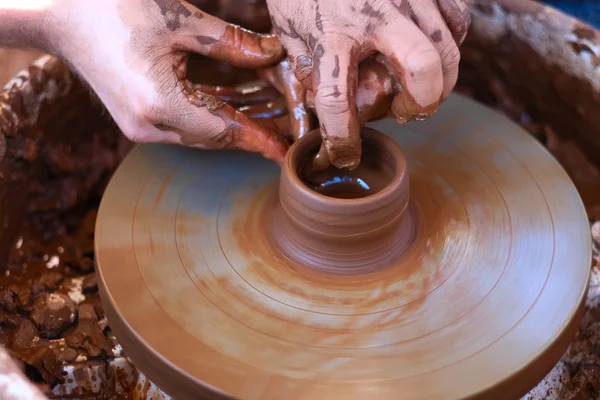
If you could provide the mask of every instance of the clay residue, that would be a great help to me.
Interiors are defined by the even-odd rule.
[[[25,78],[16,78],[17,89],[0,95],[0,131],[6,134],[6,160],[1,166],[0,207],[4,229],[0,232],[1,254],[5,261],[11,252],[9,274],[1,282],[0,342],[21,352],[13,354],[30,378],[49,395],[61,398],[127,398],[129,389],[142,400],[163,396],[126,358],[110,333],[94,283],[92,250],[88,221],[92,220],[102,184],[123,154],[125,147],[116,144],[115,131],[98,129],[102,109],[88,100],[87,94],[60,63],[45,67],[35,85],[20,85]],[[459,89],[483,102],[499,109],[523,126],[551,150],[567,170],[581,193],[591,218],[591,227],[594,244],[594,260],[585,314],[577,336],[568,352],[550,374],[525,398],[529,400],[592,400],[600,397],[600,350],[600,238],[597,161],[600,155],[600,113],[600,83],[596,70],[599,44],[597,31],[555,13],[546,13],[540,4],[521,1],[473,1],[474,27],[463,49]],[[50,338],[29,318],[36,297],[62,293],[76,303],[76,315],[84,304],[90,304],[98,319],[97,326],[112,346],[113,357],[102,355],[93,360],[87,359],[88,355],[107,352],[96,331],[84,336],[78,345],[67,344],[64,336],[78,324],[78,320],[61,333],[51,332]],[[302,269],[280,269],[281,258],[273,260],[272,253],[251,242],[252,237],[245,234],[249,229],[264,229],[264,223],[253,221],[239,224],[240,245],[252,256],[266,251],[272,264],[254,270],[262,274],[257,278],[318,303],[343,303],[367,309],[377,306],[362,298],[321,297],[287,285],[302,276],[311,285],[319,275]],[[220,65],[201,71],[213,73],[205,82],[217,85],[230,85],[256,78],[256,72]],[[382,280],[383,294],[392,298],[413,293],[417,298],[431,288],[430,284],[396,290]],[[235,1],[236,7],[227,7],[242,20],[265,24],[268,33],[268,20],[241,12],[240,1]],[[218,5],[215,1],[194,0],[208,11]],[[59,93],[68,94],[68,102],[56,102]],[[310,65],[311,60],[291,60],[296,63]],[[34,215],[27,227],[20,225]],[[260,206],[253,206],[256,214],[260,214]],[[85,314],[94,317],[87,305]],[[324,280],[319,285],[335,284]],[[285,277],[280,271],[295,275]],[[106,168],[92,167],[104,163]]]
[[[234,240],[249,264],[249,270],[245,272],[252,276],[251,280],[285,293],[296,301],[303,303],[308,299],[316,309],[334,307],[346,307],[349,314],[361,315],[381,309],[389,302],[402,298],[405,302],[406,312],[398,313],[392,320],[387,313],[382,313],[381,318],[366,327],[359,323],[334,328],[329,327],[320,339],[327,342],[329,333],[345,336],[352,332],[369,331],[374,334],[377,329],[383,329],[398,323],[420,307],[426,294],[438,285],[442,276],[439,270],[425,271],[409,267],[417,265],[414,260],[404,259],[388,268],[361,275],[337,275],[335,279],[331,279],[331,275],[293,262],[284,256],[274,242],[273,226],[281,223],[276,219],[281,217],[277,210],[279,201],[276,184],[266,185],[248,204],[247,199],[240,199],[233,211],[235,216],[233,227]],[[257,312],[262,313],[269,312],[257,304]],[[255,232],[255,235],[246,235],[248,231]],[[301,323],[301,321],[288,320],[292,323]],[[417,212],[414,208],[411,212],[414,216]],[[375,297],[367,293],[379,293]],[[233,295],[238,290],[231,288]],[[309,330],[314,334],[314,326]],[[307,343],[315,343],[307,338]]]
[[[308,153],[306,159],[300,162],[297,169],[298,176],[305,185],[316,192],[329,197],[350,199],[363,198],[377,193],[391,184],[395,177],[394,162],[398,162],[375,150],[372,144],[365,143],[361,164],[355,169],[339,169],[327,164],[326,160],[321,166],[321,160],[327,156],[322,153],[322,146],[315,157],[311,157],[312,152]]]

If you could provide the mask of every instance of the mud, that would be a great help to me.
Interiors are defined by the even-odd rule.
[[[6,137],[6,157],[1,166],[0,204],[3,211],[0,235],[0,256],[5,266],[0,282],[0,343],[7,348],[29,378],[51,398],[164,398],[126,358],[110,331],[97,291],[94,272],[93,223],[99,199],[109,177],[130,146],[103,116],[100,108],[90,100],[84,88],[58,63],[47,67],[30,69],[31,85],[0,93],[0,130]],[[540,8],[520,9],[476,2],[473,32],[465,42],[458,89],[491,106],[499,109],[523,126],[555,155],[569,173],[583,198],[590,216],[591,233],[594,243],[594,263],[584,318],[577,336],[568,352],[554,369],[526,398],[579,400],[600,399],[600,220],[599,120],[600,92],[582,66],[588,63],[598,65],[597,47],[600,43],[597,32],[566,19],[546,18],[540,25],[558,50],[552,55],[544,55],[544,40],[534,43],[525,36],[532,17],[539,17]],[[222,64],[212,64],[214,68],[189,68],[199,74],[193,81],[226,86],[257,79],[256,71],[239,70]],[[29,100],[50,91],[56,94],[38,103]],[[211,64],[206,59],[194,58],[191,63]],[[61,93],[68,94],[68,101],[57,101]],[[559,43],[551,37],[562,37],[566,43]]]

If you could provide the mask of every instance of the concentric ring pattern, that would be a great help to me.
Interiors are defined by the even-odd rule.
[[[141,369],[164,390],[183,399],[220,395],[246,399],[410,399],[509,398],[525,393],[551,368],[565,350],[577,322],[587,284],[590,261],[588,225],[580,198],[564,171],[546,151],[516,125],[468,99],[453,95],[429,121],[399,126],[388,120],[371,125],[394,138],[407,155],[411,177],[411,216],[418,221],[417,239],[400,261],[384,270],[356,277],[328,276],[290,263],[273,248],[269,227],[276,222],[278,167],[254,154],[198,151],[165,145],[139,145],[120,167],[105,194],[99,214],[96,233],[97,259],[103,295],[110,321],[124,347]]]

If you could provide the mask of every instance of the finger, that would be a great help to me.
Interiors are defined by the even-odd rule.
[[[359,67],[358,83],[357,88],[356,101],[358,113],[357,116],[360,128],[369,121],[386,117],[390,114],[391,103],[396,90],[395,84],[391,74],[383,64],[372,57],[362,62]],[[308,109],[315,111],[314,96],[311,90],[306,92],[306,105]]]
[[[260,153],[265,157],[281,164],[287,150],[286,144],[277,136],[273,132],[266,129],[242,113],[225,104],[223,105],[213,106],[207,109],[212,115],[221,119],[224,125],[224,129],[209,138],[208,145],[215,148],[220,148],[235,149]],[[206,99],[206,95],[196,90],[187,96],[188,104],[197,107],[204,107],[212,101],[211,99]],[[203,123],[195,118],[190,118],[191,123],[187,128],[191,130]],[[187,127],[182,126],[183,130]]]
[[[397,20],[381,27],[376,32],[374,44],[383,57],[376,57],[385,63],[397,82],[401,84],[402,90],[394,99],[392,105],[392,111],[394,116],[399,123],[404,123],[413,119],[425,119],[436,110],[443,92],[443,76],[440,56],[431,42],[414,23],[403,16],[399,15]]]
[[[282,117],[278,117],[271,120],[276,126],[277,127],[275,130],[279,135],[284,137],[287,141],[292,141],[293,139],[291,136],[290,122],[289,117],[288,119],[286,115]]]
[[[393,97],[394,87],[393,79],[386,67],[371,57],[361,63],[359,69],[357,92],[356,100],[357,104],[359,125],[362,127],[370,120],[382,118],[388,114],[390,110]]]
[[[274,132],[223,102],[210,95],[204,94],[187,81],[177,81],[181,92],[176,101],[171,101],[159,112],[155,113],[152,124],[161,133],[158,140],[157,135],[151,135],[149,141],[156,141],[182,144],[186,146],[209,149],[235,149],[259,153],[281,165],[287,150],[287,144],[278,136]]]
[[[290,63],[288,60],[284,60],[279,65],[278,69],[281,75],[281,79],[283,83],[283,92],[289,112],[289,116],[292,136],[294,141],[302,137],[313,129],[311,122],[311,117],[305,105],[306,101],[306,89],[297,79]]]
[[[321,126],[321,135],[331,163],[338,168],[355,168],[360,164],[361,152],[361,141],[357,117],[356,98],[356,90],[358,70],[358,52],[353,42],[344,37],[333,37],[330,34],[324,42],[316,45],[313,55],[313,66],[312,79],[315,105]]]
[[[283,83],[281,80],[281,76],[278,75],[277,71],[277,67],[271,67],[269,68],[261,69],[257,70],[258,76],[263,80],[267,82],[277,90],[281,94],[283,94]]]
[[[285,99],[282,97],[280,97],[275,100],[271,102],[260,104],[256,104],[245,106],[238,108],[238,111],[244,114],[253,119],[270,119],[280,117],[288,114],[288,108],[287,110]]]
[[[286,50],[288,56],[287,58],[297,79],[304,87],[309,88],[313,87],[312,86],[313,57],[309,55],[313,53],[312,52],[304,41],[298,37],[291,37],[288,35],[284,35],[281,39],[282,43]]]
[[[314,95],[312,91],[313,90],[307,90],[306,95],[306,105],[312,112],[316,113],[316,108],[314,99]]]
[[[274,133],[285,140],[286,142],[290,142],[292,138],[290,132],[289,119],[286,115],[285,115],[271,119],[256,119],[255,122],[262,126],[266,129]]]
[[[217,86],[202,84],[196,86],[201,92],[212,95],[218,99],[223,101],[235,107],[238,107],[271,102],[279,98],[280,96],[279,92],[265,81],[252,81],[233,86]]]
[[[240,67],[247,68],[260,68],[276,64],[285,56],[285,52],[279,40],[275,35],[267,34],[259,34],[228,23],[201,11],[190,5],[182,2],[191,14],[181,28],[175,31],[174,40],[174,45],[184,50],[197,52],[208,57]]]
[[[458,46],[463,42],[470,26],[471,20],[471,15],[466,0],[436,0],[441,13],[454,39]]]
[[[443,88],[442,99],[447,98],[456,84],[459,69],[460,53],[458,46],[451,33],[438,11],[438,10],[425,3],[421,2],[414,5],[413,9],[418,21],[422,32],[428,37],[440,56],[442,66],[443,82]],[[445,0],[452,3],[455,0]]]

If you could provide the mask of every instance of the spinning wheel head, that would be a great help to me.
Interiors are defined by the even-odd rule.
[[[183,148],[154,145],[138,146],[125,160],[105,193],[97,221],[96,252],[101,292],[110,323],[123,347],[145,374],[168,393],[178,398],[231,397],[246,399],[362,399],[367,395],[381,399],[514,398],[532,388],[561,357],[577,327],[587,286],[591,252],[586,214],[576,191],[562,168],[543,148],[517,126],[473,101],[454,95],[428,121],[400,127],[390,120],[372,124],[402,147],[410,175],[410,213],[417,234],[399,258],[385,268],[356,275],[334,275],[292,262],[275,243],[271,226],[277,224],[279,168],[254,154],[197,151]]]

